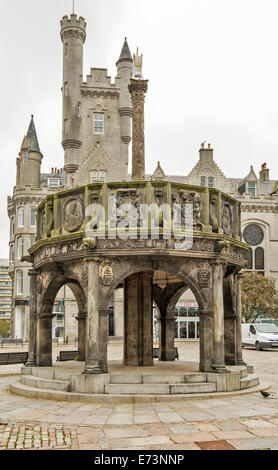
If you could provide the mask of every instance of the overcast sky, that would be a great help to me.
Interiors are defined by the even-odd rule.
[[[227,177],[245,177],[252,164],[258,175],[261,164],[267,161],[271,179],[278,179],[278,51],[278,0],[170,0],[75,0],[77,14],[84,16],[87,22],[87,39],[85,45],[84,76],[88,75],[90,67],[105,67],[113,78],[116,74],[116,64],[126,35],[133,54],[137,46],[144,55],[144,78],[149,79],[149,89],[146,99],[146,172],[153,172],[159,159],[166,174],[188,174],[197,160],[200,143],[205,140],[214,146],[216,161]],[[71,13],[72,0],[0,0],[1,12],[1,46],[0,50],[1,70],[0,82],[1,98],[1,119],[0,134],[1,154],[0,257],[8,257],[9,226],[6,205],[7,195],[12,195],[16,174],[16,159],[32,113],[35,115],[35,123],[43,158],[42,172],[63,165],[63,151],[61,145],[61,124],[62,46],[59,33],[61,16]]]

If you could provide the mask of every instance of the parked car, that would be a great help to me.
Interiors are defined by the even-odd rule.
[[[259,350],[267,349],[278,348],[278,327],[273,323],[254,323],[248,324],[242,324],[242,346],[252,346]]]

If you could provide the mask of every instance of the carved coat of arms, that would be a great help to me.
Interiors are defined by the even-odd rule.
[[[198,272],[198,278],[199,286],[203,288],[209,287],[210,278],[211,274],[211,270],[208,264],[206,263],[205,263],[201,265]]]
[[[104,285],[109,286],[113,283],[114,276],[113,269],[110,263],[107,263],[105,262],[101,264],[99,270],[99,275]]]

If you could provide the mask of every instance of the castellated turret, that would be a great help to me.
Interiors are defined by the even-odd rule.
[[[73,14],[70,17],[64,16],[61,21],[61,37],[63,44],[63,85],[62,89],[63,95],[63,118],[62,145],[65,151],[65,172],[74,174],[78,167],[78,150],[82,144],[80,134],[81,118],[80,113],[81,99],[80,84],[82,80],[83,68],[83,48],[86,38],[86,22],[81,16],[78,20],[77,15]]]
[[[43,156],[40,150],[34,123],[33,116],[32,114],[29,127],[26,135],[23,140],[19,155],[17,159],[17,175],[16,186],[23,186],[28,185],[34,188],[40,188],[40,171],[41,163]]]

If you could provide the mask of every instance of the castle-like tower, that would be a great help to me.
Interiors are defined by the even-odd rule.
[[[86,21],[73,13],[70,17],[64,16],[61,21],[61,37],[63,44],[63,115],[62,144],[65,154],[64,172],[53,169],[49,173],[41,174],[42,155],[35,127],[34,120],[32,115],[27,133],[24,137],[17,160],[16,184],[14,188],[12,197],[8,196],[8,213],[10,220],[10,235],[9,239],[10,255],[9,273],[13,281],[13,299],[12,326],[13,336],[26,339],[28,335],[28,328],[30,293],[30,280],[29,271],[31,266],[28,260],[28,249],[36,242],[36,208],[47,195],[71,187],[84,185],[96,181],[124,181],[128,179],[128,152],[131,135],[132,108],[128,86],[134,70],[134,64],[126,38],[117,64],[117,76],[113,84],[107,74],[107,69],[92,68],[89,76],[83,82],[83,49],[86,38]],[[77,324],[74,317],[77,310],[76,302],[69,288],[65,287],[58,294],[54,313],[66,313],[65,323],[54,322],[53,335],[56,334],[55,329],[60,328],[72,341]],[[60,312],[59,306],[64,307]]]
[[[128,85],[134,69],[133,61],[127,41],[125,40],[117,65],[117,76],[113,84],[107,73],[107,69],[91,68],[90,74],[83,82],[83,48],[86,38],[86,21],[82,18],[73,13],[70,17],[64,16],[61,21],[61,37],[63,44],[63,120],[62,143],[65,153],[65,164],[64,168],[67,174],[67,187],[81,186],[96,181],[126,181],[128,177],[128,150],[131,139],[131,127],[132,111]]]

